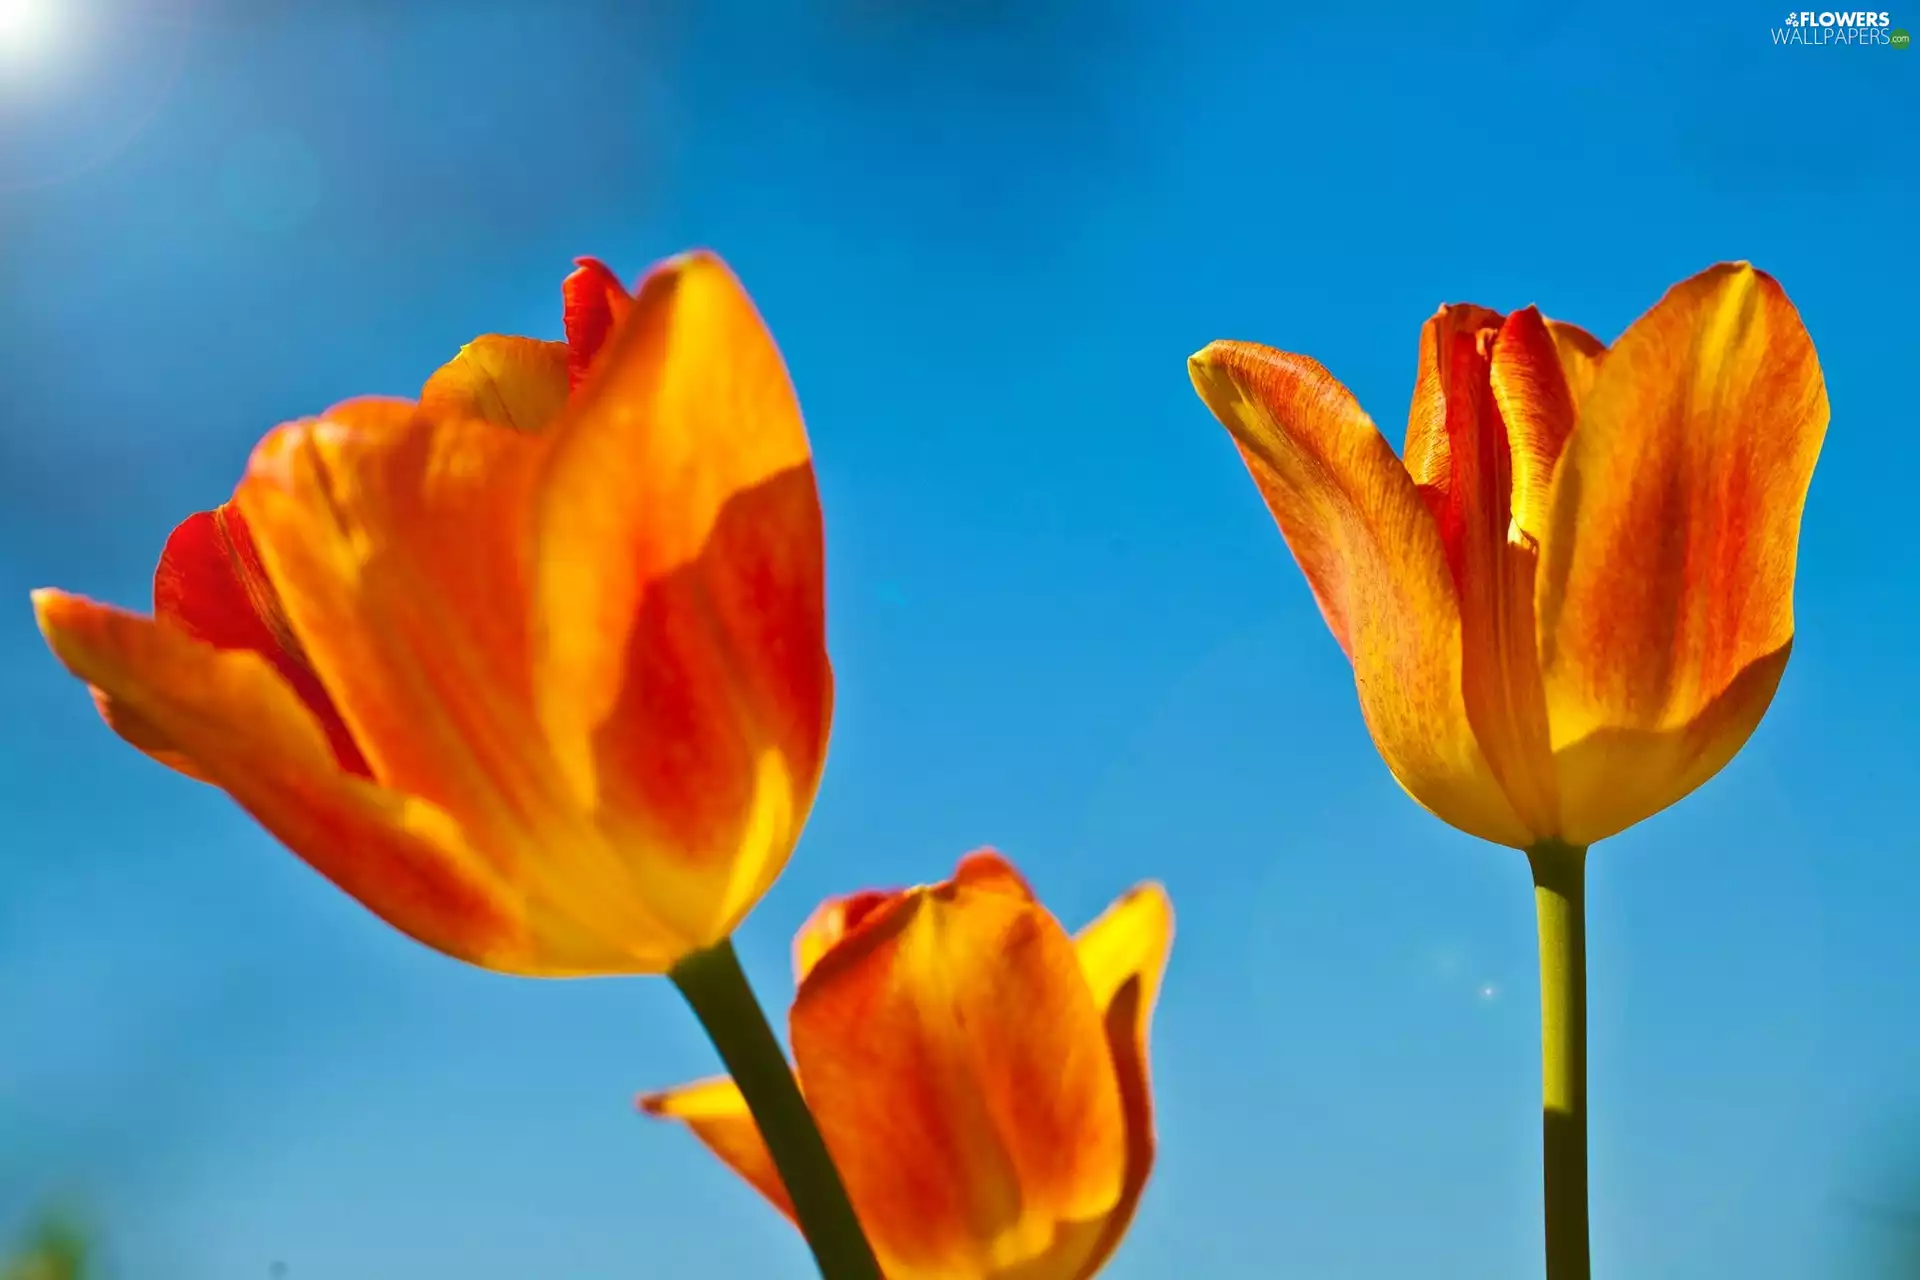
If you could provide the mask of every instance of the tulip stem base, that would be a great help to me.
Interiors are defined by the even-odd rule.
[[[1549,1280],[1591,1280],[1588,1197],[1585,911],[1585,848],[1548,840],[1527,850],[1534,880],[1538,926],[1542,1021],[1543,1144],[1546,1274]]]
[[[746,1101],[789,1194],[797,1223],[811,1250],[824,1280],[883,1280],[882,1273],[850,1202],[847,1192],[777,1040],[728,940],[680,960],[669,975],[694,1011]]]

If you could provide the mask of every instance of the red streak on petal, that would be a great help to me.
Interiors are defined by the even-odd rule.
[[[597,259],[584,257],[576,259],[577,269],[563,281],[564,327],[569,350],[570,385],[576,388],[584,381],[595,359],[620,319],[624,316],[632,300],[613,272]]]
[[[167,542],[154,578],[155,614],[203,642],[225,650],[249,650],[263,655],[321,723],[342,769],[371,779],[369,766],[290,627],[243,518],[230,504],[215,510],[195,513],[176,527]]]

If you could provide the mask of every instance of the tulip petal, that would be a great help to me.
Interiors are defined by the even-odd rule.
[[[1546,528],[1552,473],[1575,423],[1575,406],[1551,330],[1535,308],[1529,307],[1508,316],[1493,344],[1489,375],[1492,394],[1511,446],[1511,521],[1532,548]]]
[[[537,780],[517,767],[539,741],[527,688],[525,622],[526,551],[520,536],[543,441],[473,419],[434,419],[405,401],[368,401],[342,404],[318,419],[278,427],[258,445],[235,498],[307,653],[381,781],[461,814],[501,810],[529,833],[542,829],[531,813],[543,807]]]
[[[151,758],[196,781],[211,783],[211,778],[160,728],[98,687],[89,690],[101,717],[118,736]]]
[[[981,848],[968,853],[959,860],[954,874],[946,884],[978,890],[1001,893],[1027,903],[1037,903],[1037,897],[1028,881],[1005,856],[990,848]]]
[[[1607,346],[1584,328],[1564,322],[1548,319],[1545,323],[1552,338],[1570,397],[1576,409],[1584,402],[1598,376],[1607,352]]]
[[[801,988],[790,1018],[793,1048],[809,1101],[887,1273],[896,1277],[1015,1274],[1021,1264],[1046,1265],[1035,1276],[1064,1274],[1052,1268],[1062,1246],[1081,1258],[1124,1191],[1127,1126],[1101,1019],[1073,946],[1057,922],[1006,878],[989,874],[910,892],[820,959]]]
[[[1189,361],[1195,388],[1232,436],[1309,583],[1334,636],[1353,664],[1363,714],[1378,749],[1396,778],[1416,800],[1456,827],[1497,842],[1526,844],[1528,836],[1475,739],[1462,694],[1461,613],[1435,519],[1408,472],[1347,390],[1315,361],[1248,343],[1215,342]]]
[[[1538,602],[1541,651],[1571,840],[1583,844],[1613,833],[1680,798],[1729,760],[1765,712],[1793,636],[1792,591],[1801,512],[1830,412],[1817,356],[1795,309],[1773,278],[1743,263],[1719,265],[1675,287],[1608,352],[1554,476],[1550,524],[1542,543]]]
[[[575,388],[585,381],[606,341],[633,301],[612,271],[597,259],[576,258],[576,269],[563,281],[564,329],[567,339],[569,384]]]
[[[1665,730],[1611,726],[1596,729],[1555,753],[1563,794],[1567,797],[1564,840],[1585,846],[1614,834],[1680,800],[1720,772],[1746,742],[1766,712],[1785,670],[1792,642],[1749,663],[1722,692],[1685,723]]]
[[[420,410],[430,418],[472,418],[526,432],[541,432],[558,416],[569,394],[568,345],[515,336],[483,335],[464,346],[457,355],[430,377],[420,393]]]
[[[1532,611],[1535,558],[1531,547],[1512,538],[1516,444],[1510,438],[1492,386],[1494,350],[1507,327],[1474,329],[1448,322],[1452,313],[1486,314],[1482,308],[1446,308],[1427,328],[1440,368],[1447,444],[1441,459],[1448,470],[1422,493],[1434,513],[1455,586],[1461,623],[1463,701],[1476,741],[1530,838],[1552,833],[1559,827],[1556,780],[1552,771],[1545,701],[1541,690]]]
[[[177,526],[167,540],[154,579],[155,615],[200,640],[223,650],[250,650],[264,656],[320,723],[342,768],[370,778],[367,763],[331,698],[312,669],[285,616],[278,594],[269,580],[245,520],[231,503],[214,510],[196,513]]]
[[[1171,902],[1162,886],[1149,881],[1133,889],[1116,901],[1098,918],[1081,929],[1073,939],[1080,965],[1098,1006],[1104,1011],[1114,1010],[1128,986],[1138,987],[1138,995],[1130,998],[1132,1009],[1131,1027],[1135,1042],[1144,1047],[1149,1022],[1173,939],[1174,922]]]
[[[791,1220],[795,1216],[787,1191],[742,1094],[730,1077],[718,1077],[643,1096],[638,1105],[649,1116],[682,1122],[707,1148]]]
[[[793,951],[796,986],[803,982],[819,959],[850,935],[874,923],[888,908],[898,905],[908,892],[903,890],[866,890],[826,901],[803,924],[796,935]],[[978,889],[1006,892],[1029,902],[1037,900],[1029,883],[1007,859],[992,849],[980,849],[963,856],[951,881]]]
[[[831,677],[825,649],[821,518],[806,436],[779,352],[743,290],[718,258],[695,253],[652,271],[559,428],[537,502],[536,685],[541,721],[574,796],[618,847],[645,853],[634,862],[649,897],[681,935],[703,945],[726,937],[783,868],[813,800],[824,758],[831,707]]]
[[[310,711],[262,654],[248,649],[220,650],[171,625],[52,590],[34,594],[37,618],[50,646],[68,670],[154,729],[191,761],[198,775],[227,791],[244,809],[309,864],[399,930],[439,950],[487,967],[525,971],[526,933],[512,900],[445,811],[343,771]]]
[[[687,947],[654,917],[625,856],[616,853],[569,799],[542,741],[532,704],[527,638],[528,517],[537,469],[551,437],[510,430],[480,419],[437,419],[407,402],[366,400],[341,404],[321,418],[279,427],[257,447],[236,496],[293,629],[380,782],[455,815],[483,855],[527,902],[534,928],[570,956],[596,955],[594,972],[663,972]]]
[[[1473,304],[1446,304],[1423,325],[1419,365],[1403,455],[1406,469],[1421,490],[1444,494],[1452,476],[1449,448],[1447,389],[1451,374],[1453,340],[1460,335],[1472,336],[1482,331],[1497,331],[1504,321],[1501,313]]]
[[[1148,882],[1129,892],[1074,937],[1076,951],[1097,1005],[1102,1009],[1126,1117],[1128,1147],[1122,1196],[1077,1276],[1092,1276],[1118,1246],[1130,1224],[1151,1171],[1155,1153],[1148,1046],[1151,1016],[1174,934],[1171,902],[1162,887]]]
[[[796,986],[803,982],[820,958],[830,951],[850,934],[865,926],[882,908],[892,904],[905,895],[900,891],[867,890],[827,901],[812,914],[797,933],[793,946],[793,960]]]

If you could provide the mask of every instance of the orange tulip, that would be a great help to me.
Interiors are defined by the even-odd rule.
[[[1418,802],[1459,829],[1508,846],[1589,845],[1671,805],[1721,770],[1756,728],[1779,682],[1793,640],[1792,591],[1801,512],[1830,412],[1817,356],[1797,313],[1773,278],[1743,263],[1719,265],[1676,286],[1609,349],[1584,331],[1525,310],[1506,316],[1474,305],[1446,306],[1426,324],[1403,462],[1341,384],[1314,360],[1247,343],[1213,342],[1189,361],[1196,390],[1229,430],[1353,667],[1366,725],[1394,775]]]
[[[258,445],[230,503],[186,519],[169,538],[155,577],[153,618],[50,590],[34,595],[41,627],[56,656],[92,689],[110,725],[132,744],[178,770],[222,788],[286,845],[381,917],[422,942],[480,966],[536,976],[657,972],[727,936],[783,868],[813,800],[828,737],[832,681],[824,646],[821,521],[806,434],[778,349],[738,282],[715,256],[695,253],[659,265],[630,297],[603,265],[585,260],[564,286],[566,343],[483,335],[430,378],[417,401],[361,399],[274,430]]]
[[[901,892],[867,892],[828,902],[802,929],[793,948],[799,988],[789,1022],[801,1085],[886,1275],[892,1280],[1083,1280],[1099,1271],[1125,1234],[1148,1176],[1154,1153],[1147,1050],[1149,1019],[1172,936],[1171,906],[1158,885],[1140,885],[1071,940],[1007,861],[986,850],[964,858],[951,881]],[[784,1188],[732,1081],[721,1077],[641,1099],[649,1114],[681,1120],[718,1156],[784,1212],[792,1215]]]

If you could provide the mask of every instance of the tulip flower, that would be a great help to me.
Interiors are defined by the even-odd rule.
[[[381,917],[430,946],[485,967],[531,975],[663,972],[684,954],[725,939],[782,868],[805,819],[823,764],[832,695],[823,635],[821,524],[806,438],[779,355],[748,299],[717,259],[693,256],[658,268],[631,300],[597,263],[567,281],[567,343],[487,335],[429,378],[418,401],[360,399],[272,431],[255,450],[231,502],[180,523],[159,559],[151,619],[50,590],[35,595],[42,628],[59,659],[95,689],[108,722],[136,747],[229,793],[281,841]]]
[[[108,723],[130,743],[175,769],[223,789],[280,841],[388,923],[437,950],[485,968],[532,976],[667,973],[735,1025],[713,1034],[750,1037],[758,1015],[727,940],[783,868],[806,820],[824,763],[833,690],[825,646],[821,517],[806,433],[780,354],[749,298],[719,259],[700,252],[661,263],[630,296],[604,266],[586,259],[563,286],[566,342],[480,336],[427,381],[417,401],[360,399],[273,430],[256,448],[230,502],[187,518],[165,543],[150,618],[52,590],[34,595],[40,625],[56,656],[91,689]],[[806,1156],[808,1121],[769,1032],[753,1043],[779,1063],[762,1096],[825,1221],[844,1200],[830,1166]],[[850,1211],[840,1212],[837,1276],[875,1275]]]
[[[1121,1241],[1146,1183],[1154,1155],[1147,1045],[1150,1015],[1172,939],[1171,904],[1156,884],[1136,887],[1072,939],[1038,901],[1012,865],[984,850],[964,858],[951,881],[901,892],[866,892],[826,903],[802,929],[793,948],[798,987],[790,1018],[792,1048],[804,1091],[889,1280],[1084,1280],[1098,1271]],[[788,1197],[732,1080],[723,1077],[642,1098],[647,1113],[684,1122],[706,1146],[782,1211],[790,1212]]]
[[[1800,517],[1829,414],[1816,352],[1794,308],[1774,279],[1743,263],[1718,265],[1676,286],[1611,347],[1530,307],[1507,316],[1475,305],[1444,306],[1425,326],[1404,456],[1398,457],[1347,390],[1314,360],[1245,342],[1213,342],[1189,361],[1195,389],[1230,433],[1354,671],[1363,717],[1392,774],[1419,803],[1460,830],[1531,853],[1541,917],[1547,1057],[1549,1199],[1578,1190],[1580,1222],[1548,1225],[1556,1276],[1585,1275],[1582,879],[1585,848],[1671,805],[1720,771],[1754,732],[1778,685],[1793,641],[1792,592]]]

